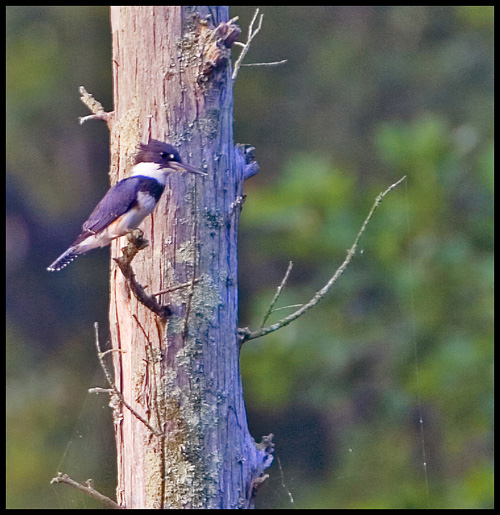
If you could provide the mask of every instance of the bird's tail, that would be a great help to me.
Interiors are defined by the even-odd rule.
[[[73,246],[69,248],[50,265],[47,269],[49,271],[58,271],[64,268],[80,255],[83,253],[77,251],[77,246]]]

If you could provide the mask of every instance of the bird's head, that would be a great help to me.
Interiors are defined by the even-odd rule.
[[[207,174],[196,168],[188,164],[182,162],[179,152],[172,145],[156,140],[151,140],[146,144],[141,143],[135,159],[135,167],[141,168],[140,163],[153,163],[158,165],[158,170],[164,172],[176,172],[181,173],[188,172],[206,176]]]

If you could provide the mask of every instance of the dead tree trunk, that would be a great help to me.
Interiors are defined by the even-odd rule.
[[[171,177],[156,211],[141,226],[150,246],[139,252],[131,264],[137,281],[151,295],[187,282],[189,286],[154,296],[161,305],[169,305],[172,315],[162,318],[138,301],[129,288],[129,283],[115,261],[111,261],[110,323],[116,386],[135,413],[121,402],[116,403],[114,416],[118,461],[117,502],[128,508],[226,508],[253,507],[252,496],[272,458],[269,445],[256,445],[248,430],[239,369],[239,347],[237,335],[237,237],[243,183],[249,167],[233,140],[233,103],[229,50],[240,32],[237,26],[228,22],[228,7],[143,6],[111,8],[115,108],[111,134],[112,182],[127,175],[137,143],[152,138],[172,143],[180,149],[183,160],[209,173],[207,177],[184,175]],[[112,258],[119,257],[126,238],[121,238],[112,245]]]

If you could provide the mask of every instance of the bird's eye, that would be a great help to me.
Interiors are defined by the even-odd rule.
[[[160,155],[162,159],[173,160],[175,160],[175,155],[171,153],[165,152],[161,152]]]

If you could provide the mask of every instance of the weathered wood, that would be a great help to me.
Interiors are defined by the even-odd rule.
[[[114,412],[118,459],[117,502],[128,508],[225,508],[252,507],[254,489],[272,460],[270,440],[257,447],[248,430],[239,369],[239,348],[237,336],[237,234],[244,178],[250,174],[243,152],[235,148],[233,138],[233,102],[229,53],[239,29],[229,21],[227,7],[149,6],[111,7],[115,107],[111,135],[112,183],[126,176],[138,142],[154,138],[177,145],[184,160],[208,173],[206,178],[188,174],[171,176],[162,198],[153,215],[140,226],[150,246],[139,252],[132,263],[135,278],[150,294],[187,282],[189,286],[157,296],[158,304],[170,306],[171,316],[163,320],[136,299],[116,262],[111,260],[110,328],[115,368],[115,383],[128,403],[152,425],[165,433],[158,437],[122,405]],[[112,244],[112,258],[118,258],[126,239],[122,238]]]

